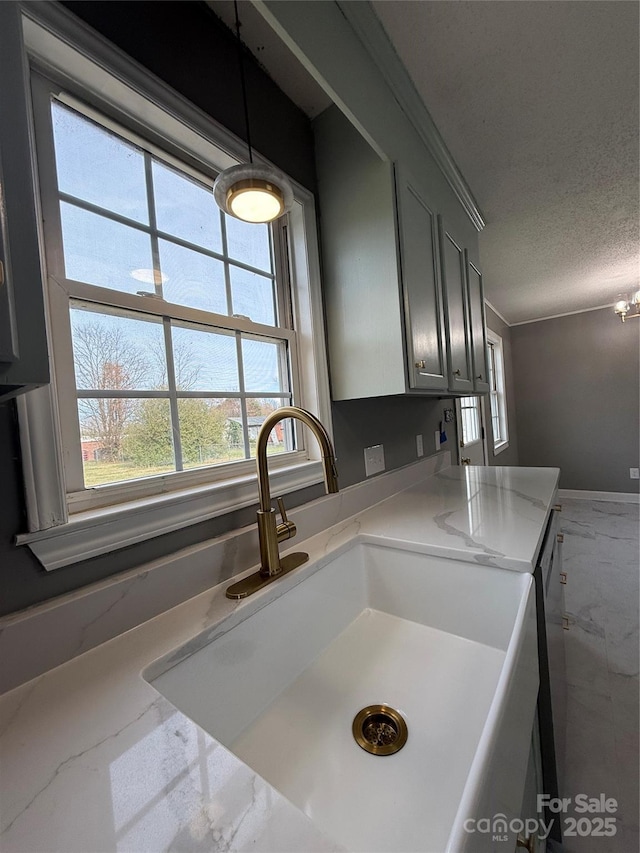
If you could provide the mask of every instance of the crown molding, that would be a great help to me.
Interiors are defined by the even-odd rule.
[[[614,308],[615,303],[609,303],[601,305],[583,309],[535,318],[510,324],[513,327],[525,325],[570,316],[601,310]]]
[[[369,0],[358,2],[336,1],[340,11],[353,29],[382,74],[397,101],[437,163],[454,192],[479,232],[486,226],[485,218],[469,186],[447,147],[406,69],[401,61]]]
[[[512,325],[506,318],[490,301],[485,298],[485,305],[508,327]]]

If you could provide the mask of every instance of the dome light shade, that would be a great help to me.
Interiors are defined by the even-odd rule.
[[[290,210],[293,203],[293,192],[287,178],[276,169],[270,166],[249,163],[237,165],[225,170],[216,179],[213,190],[216,203],[226,213],[244,221],[255,223],[264,223],[272,221]]]

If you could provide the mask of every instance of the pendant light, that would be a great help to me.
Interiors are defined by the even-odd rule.
[[[240,36],[240,26],[237,0],[234,0],[235,22],[244,113],[249,162],[228,168],[221,173],[215,181],[213,189],[215,201],[222,210],[229,215],[244,221],[255,223],[267,223],[283,215],[291,209],[293,202],[293,193],[286,176],[274,167],[268,165],[254,164],[251,142],[242,42]]]

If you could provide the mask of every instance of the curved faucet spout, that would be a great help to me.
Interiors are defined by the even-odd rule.
[[[297,419],[307,426],[315,436],[321,448],[326,492],[333,493],[338,492],[338,478],[333,447],[329,436],[324,426],[312,413],[298,407],[288,406],[276,410],[265,418],[258,435],[256,453],[259,499],[259,508],[257,516],[261,566],[258,572],[230,586],[226,592],[227,597],[235,599],[244,598],[283,574],[296,568],[308,559],[308,553],[298,552],[279,558],[279,543],[296,535],[296,525],[287,519],[283,502],[279,499],[282,521],[279,525],[276,521],[276,511],[272,508],[267,460],[267,446],[270,433],[279,422],[287,418]]]
[[[268,513],[271,509],[271,500],[267,462],[267,445],[270,434],[276,424],[287,418],[297,419],[307,426],[315,436],[321,448],[325,485],[327,493],[334,493],[339,491],[338,484],[338,478],[333,447],[329,436],[323,424],[311,413],[299,407],[287,406],[278,409],[266,417],[258,434],[256,454],[258,473],[258,485],[260,510]]]

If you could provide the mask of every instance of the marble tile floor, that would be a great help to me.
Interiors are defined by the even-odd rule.
[[[567,673],[567,722],[564,796],[573,797],[580,793],[594,797],[604,794],[617,800],[616,835],[612,837],[581,836],[565,837],[565,853],[636,853],[640,850],[639,821],[639,592],[640,563],[639,534],[639,505],[632,504],[564,499],[560,527],[564,533],[562,552],[563,568],[567,573],[565,606],[571,626],[565,634]],[[574,817],[588,817],[595,825],[596,814],[586,814]],[[583,831],[589,828],[583,821]]]

